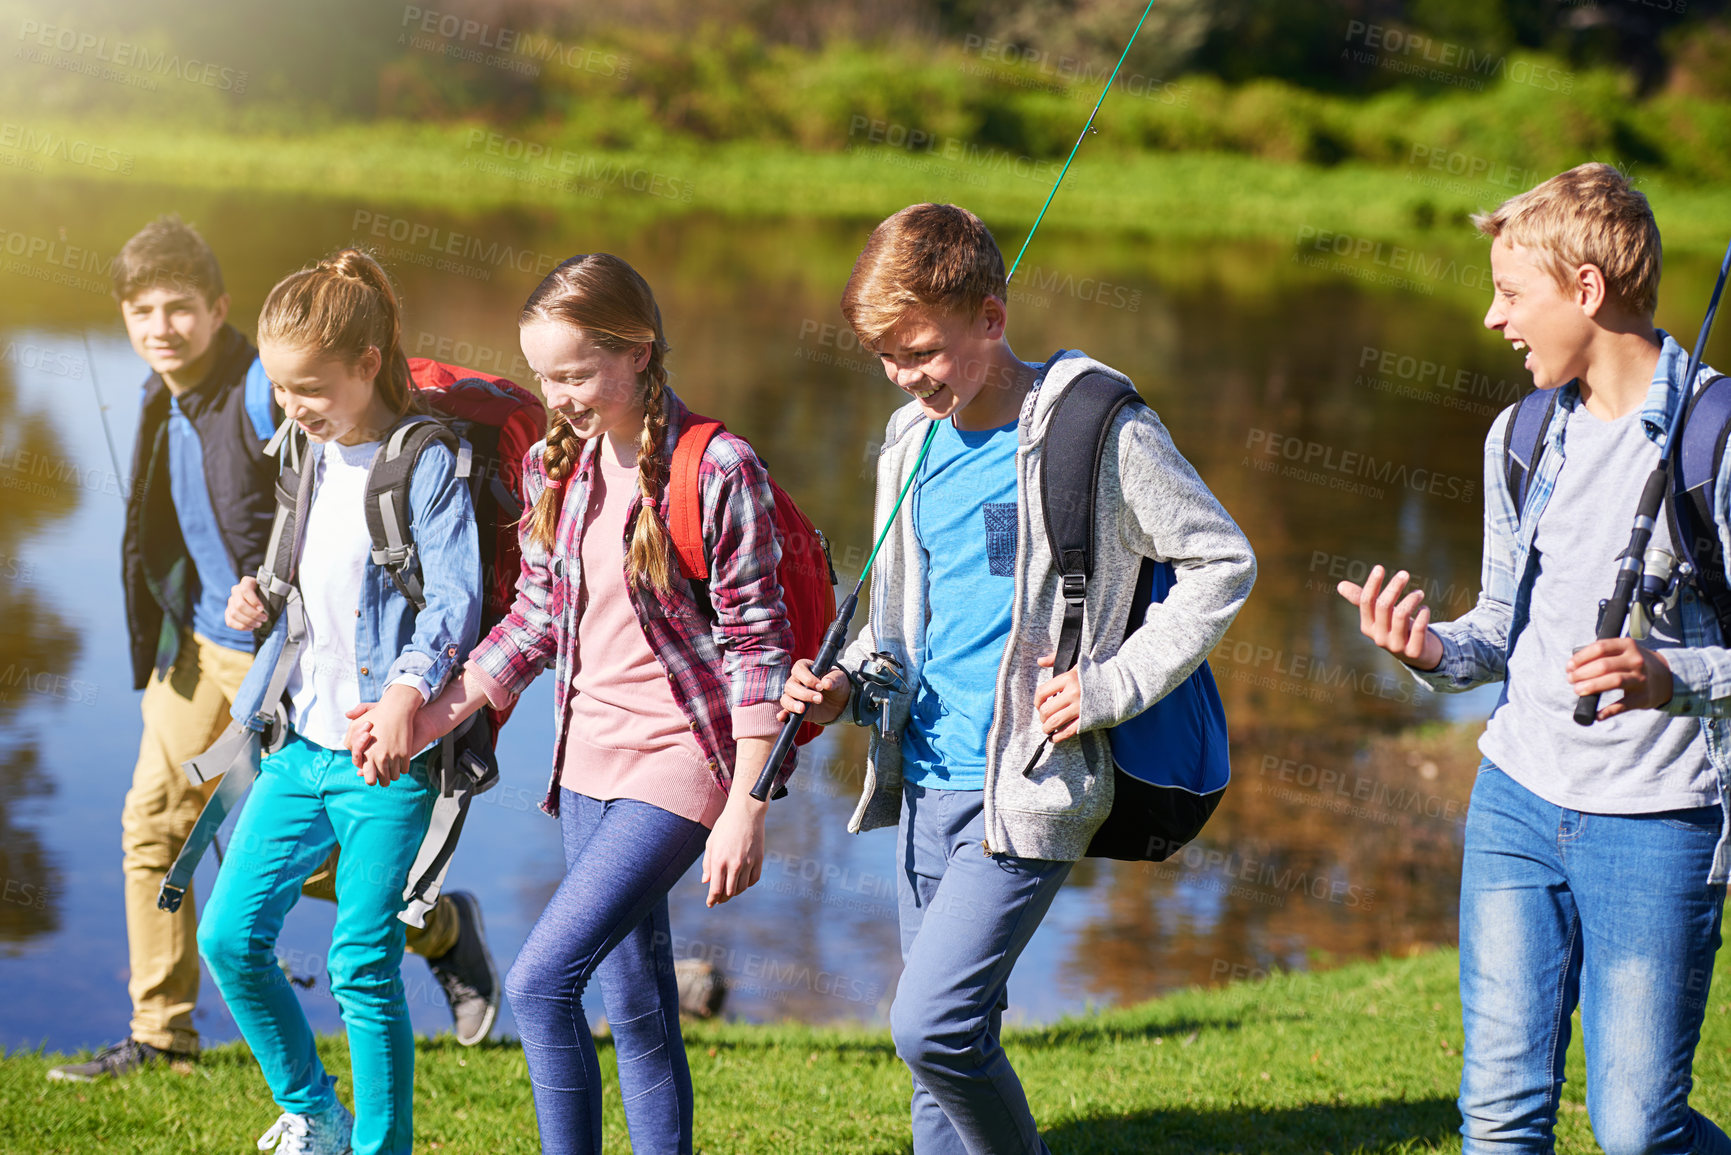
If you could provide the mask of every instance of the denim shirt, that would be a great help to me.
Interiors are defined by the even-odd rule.
[[[399,592],[384,569],[369,558],[365,568],[361,600],[356,617],[356,656],[361,700],[378,702],[386,686],[404,675],[421,678],[428,697],[438,694],[477,638],[482,602],[478,533],[467,480],[456,475],[454,454],[436,443],[424,450],[409,484],[410,520],[423,578],[426,606],[420,612]],[[280,616],[238,691],[231,713],[236,721],[254,730],[264,729],[277,704],[262,700],[286,642],[286,620]],[[312,444],[304,467],[316,470],[324,446]]]
[[[1421,682],[1438,691],[1454,692],[1505,679],[1508,655],[1529,618],[1531,592],[1537,576],[1531,549],[1538,524],[1564,464],[1566,420],[1551,421],[1538,468],[1530,481],[1524,513],[1517,513],[1504,476],[1504,448],[1513,405],[1497,417],[1485,442],[1485,529],[1480,595],[1476,606],[1460,619],[1430,626],[1443,645],[1443,657],[1434,671],[1411,670]],[[1663,653],[1672,673],[1673,693],[1661,712],[1701,717],[1710,761],[1718,777],[1724,820],[1708,883],[1724,883],[1731,874],[1731,717],[1731,650],[1724,647],[1716,617],[1692,583],[1685,583],[1678,603],[1685,645]],[[1661,446],[1673,407],[1681,403],[1689,352],[1661,330],[1661,355],[1639,415],[1646,437]],[[1716,479],[1716,524],[1722,547],[1731,556],[1731,459],[1728,453]],[[1576,382],[1559,387],[1558,410],[1571,413],[1582,401]],[[1704,364],[1699,367],[1695,387],[1717,374]],[[1614,575],[1604,574],[1607,595]]]

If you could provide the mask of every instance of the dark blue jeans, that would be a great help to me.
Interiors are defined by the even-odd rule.
[[[1588,814],[1556,807],[1528,791],[1488,761],[1482,765],[1472,793],[1465,834],[1460,916],[1460,986],[1466,1037],[1460,1101],[1465,1155],[1495,1152],[1550,1153],[1574,1008],[1581,1005],[1589,1114],[1595,1137],[1607,1155],[1729,1155],[1731,1144],[1719,1128],[1688,1106],[1691,1074],[1717,951],[1725,886],[1706,883],[1722,820],[1719,807],[1636,815]]]
[[[638,1155],[689,1154],[692,1149],[693,1092],[681,1035],[667,894],[704,851],[708,829],[647,803],[630,800],[599,801],[566,789],[561,795],[561,820],[567,872],[508,973],[505,987],[519,1030],[532,1083],[543,1153],[593,1153],[602,1150],[602,1098],[598,1058],[580,999],[591,975],[597,979],[614,1041],[623,1102],[633,1149]]]

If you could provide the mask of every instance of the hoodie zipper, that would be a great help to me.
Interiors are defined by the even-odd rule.
[[[1001,661],[995,690],[993,720],[988,732],[988,747],[983,800],[985,833],[981,845],[984,856],[993,856],[990,840],[997,832],[994,790],[1000,766],[998,732],[1003,713],[995,707],[1004,699],[1006,680],[1011,659],[1010,647],[1020,634],[1027,575],[1025,561],[1032,547],[1032,541],[1022,539],[1022,526],[1025,520],[1031,526],[1032,511],[1029,506],[1031,487],[1030,458],[1039,446],[1032,433],[1038,408],[1038,394],[1045,385],[1052,363],[1048,361],[1032,390],[1027,418],[1029,442],[1019,445],[1016,453],[1018,522],[1017,563],[1014,567],[1014,589],[1010,635]]]
[[[1019,559],[1026,557],[1030,543],[1021,540],[1021,524],[1025,520],[1023,514],[1018,514],[1018,563],[1015,567],[1011,626],[1005,652],[1001,660],[994,691],[994,714],[988,733],[988,746],[983,798],[985,835],[982,839],[982,851],[985,856],[992,856],[990,838],[997,834],[997,816],[994,800],[995,787],[1001,767],[999,732],[1003,712],[995,707],[1004,700],[1006,680],[1012,658],[1011,647],[1020,635],[1025,588],[1026,571]],[[1017,474],[1018,508],[1027,513],[1026,499],[1029,486],[1025,484],[1029,459],[1035,447],[1031,444],[1017,447]]]

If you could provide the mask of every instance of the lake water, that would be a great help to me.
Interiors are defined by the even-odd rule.
[[[1211,660],[1232,721],[1235,787],[1203,835],[1173,864],[1079,863],[1011,982],[1012,1019],[1034,1023],[1183,986],[1453,942],[1461,823],[1474,765],[1470,737],[1416,726],[1488,715],[1494,690],[1445,700],[1421,691],[1363,641],[1333,582],[1384,559],[1419,574],[1443,618],[1464,613],[1477,593],[1482,439],[1494,412],[1525,387],[1518,360],[1478,325],[1486,299],[1451,282],[1388,290],[1346,259],[1315,269],[1281,246],[1164,247],[1136,237],[1064,236],[1059,204],[1012,293],[1012,339],[1027,360],[1076,346],[1127,372],[1258,549],[1256,592]],[[836,546],[838,568],[856,574],[869,546],[874,449],[900,396],[850,340],[835,302],[868,225],[602,215],[601,207],[457,217],[427,209],[40,182],[0,183],[0,417],[0,989],[0,1045],[70,1049],[120,1038],[128,1016],[118,820],[139,740],[138,694],[129,689],[118,566],[122,503],[143,368],[130,352],[101,274],[106,258],[149,217],[172,209],[199,225],[221,258],[243,330],[276,278],[346,242],[372,243],[403,290],[408,350],[528,380],[516,349],[514,316],[541,271],[570,253],[606,249],[630,259],[656,288],[666,321],[676,390],[747,437]],[[864,754],[863,732],[834,728],[807,749],[793,794],[772,807],[764,881],[741,900],[706,911],[695,871],[674,890],[672,922],[680,954],[710,958],[730,982],[727,1013],[751,1020],[884,1021],[898,968],[891,832],[845,833]],[[551,690],[546,678],[531,690],[502,738],[503,785],[476,803],[448,884],[478,893],[503,972],[562,873],[557,823],[536,811],[551,754]],[[340,1028],[323,961],[334,908],[311,901],[293,911],[279,949],[319,1030]],[[1692,337],[1712,269],[1673,260],[1660,319]],[[447,1030],[450,1019],[422,961],[404,964],[416,1029]],[[209,1041],[237,1034],[207,977],[197,1021]],[[1003,247],[1019,242],[1025,222],[993,222]],[[112,466],[97,408],[100,396],[120,462]]]

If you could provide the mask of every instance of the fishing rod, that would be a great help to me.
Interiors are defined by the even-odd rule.
[[[925,460],[939,427],[935,420],[929,428],[916,461],[906,480],[853,589],[838,609],[837,615],[825,635],[818,654],[812,661],[812,673],[820,679],[835,668],[867,577]],[[1084,139],[1091,133],[1098,113],[1135,40],[1152,9],[1155,0],[1150,0],[1127,42],[1017,254],[1006,277],[1006,286],[1013,278],[1022,258],[1048,210]],[[797,733],[804,720],[803,714],[788,714],[762,771],[750,794],[757,801],[767,801],[775,778],[792,747]]]
[[[1669,418],[1662,457],[1646,480],[1635,515],[1628,546],[1620,556],[1612,596],[1602,604],[1595,639],[1606,640],[1621,637],[1641,580],[1644,562],[1663,499],[1673,484],[1678,429],[1690,398],[1731,266],[1731,245],[1727,246],[1711,299],[1683,378],[1683,389]],[[1601,693],[1579,696],[1572,718],[1578,725],[1591,726],[1596,720]]]
[[[81,335],[88,365],[100,423],[118,487],[125,485],[108,419],[107,406],[103,398],[97,376],[96,363],[89,337],[88,330],[82,330]],[[123,501],[126,496],[123,491]]]

